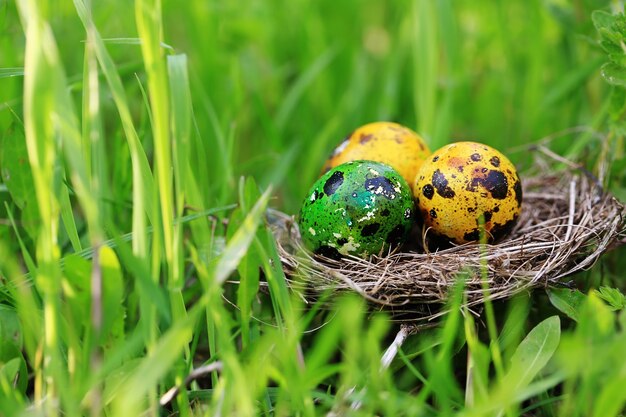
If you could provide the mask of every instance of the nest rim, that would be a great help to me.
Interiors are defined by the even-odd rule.
[[[564,287],[562,279],[576,272],[591,268],[604,252],[622,243],[626,229],[626,212],[623,204],[601,187],[599,180],[579,165],[570,163],[561,169],[555,169],[555,163],[563,163],[563,159],[552,158],[548,161],[538,159],[535,164],[538,174],[522,176],[523,200],[522,212],[516,225],[507,238],[491,244],[467,243],[440,250],[419,252],[398,250],[379,256],[375,255],[366,260],[350,255],[337,260],[309,253],[302,245],[295,217],[279,212],[274,212],[273,230],[282,264],[291,288],[307,302],[316,302],[325,290],[336,293],[356,292],[374,307],[389,311],[394,318],[408,317],[406,321],[430,320],[445,313],[430,307],[434,304],[443,305],[448,299],[452,287],[456,285],[460,274],[465,274],[463,306],[470,307],[484,303],[486,299],[494,300],[511,297],[521,292],[540,287]],[[422,239],[427,236],[428,230],[422,232]]]

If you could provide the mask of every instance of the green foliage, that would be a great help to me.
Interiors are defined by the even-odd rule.
[[[625,90],[626,85],[626,16],[622,13],[614,14],[601,10],[595,10],[592,15],[593,22],[597,30],[601,37],[600,45],[606,53],[609,61],[602,65],[601,69],[601,73],[605,81],[615,87],[610,104],[610,111],[614,121],[618,121],[623,118],[626,102]]]
[[[616,392],[616,385],[623,382],[624,365],[620,358],[622,354],[619,345],[626,341],[626,331],[625,327],[617,328],[617,317],[605,303],[595,293],[591,293],[581,307],[580,321],[574,332],[568,334],[564,337],[558,352],[558,358],[562,368],[568,374],[564,386],[565,395],[561,409],[563,414],[575,416],[593,415],[597,416],[604,415],[609,416],[618,415],[626,403],[625,395]]]
[[[294,214],[327,155],[355,126],[376,120],[394,120],[420,131],[434,149],[453,140],[480,140],[502,150],[525,171],[529,153],[514,151],[549,136],[551,148],[596,169],[611,161],[604,183],[615,195],[626,197],[624,147],[626,100],[626,16],[609,12],[609,2],[428,0],[383,2],[340,1],[156,1],[23,0],[0,3],[0,400],[0,415],[98,416],[157,415],[394,415],[403,416],[468,415],[618,416],[625,410],[623,348],[626,344],[626,306],[621,249],[609,253],[591,270],[573,278],[579,289],[549,289],[547,300],[540,292],[469,308],[463,308],[464,275],[444,306],[424,306],[442,314],[429,328],[407,337],[390,364],[380,362],[400,327],[388,313],[376,311],[354,294],[322,293],[317,300],[303,297],[312,283],[299,276],[302,294],[291,290],[272,234],[273,208]],[[172,386],[181,389],[173,400],[162,405],[162,397]],[[217,370],[184,380],[205,365],[214,365]]]
[[[477,386],[479,395],[475,399],[475,406],[470,408],[463,414],[470,415],[483,415],[494,412],[498,415],[507,414],[514,415],[512,407],[535,396],[539,393],[555,385],[560,379],[549,378],[544,376],[536,384],[531,384],[546,366],[556,351],[560,338],[560,322],[558,317],[553,316],[544,320],[532,329],[516,348],[507,366],[506,372],[496,382],[491,388],[487,385],[490,361],[487,349],[483,348],[481,355],[482,359],[474,361],[476,377],[480,375],[481,381]],[[474,405],[474,399],[469,403]]]
[[[16,120],[7,131],[0,138],[0,177],[10,196],[10,200],[20,212],[20,218],[25,231],[32,237],[36,237],[37,231],[35,225],[37,222],[38,215],[36,203],[32,198],[35,192],[34,184],[29,162],[23,125]]]
[[[626,308],[626,297],[620,290],[616,288],[606,287],[600,287],[598,291],[597,295],[608,304],[610,308],[614,311],[622,310]]]
[[[585,294],[576,289],[571,290],[569,289],[550,289],[548,292],[549,299],[553,306],[573,320],[579,321],[580,313],[580,309],[586,298]]]
[[[23,210],[28,204],[34,192],[34,186],[27,153],[24,129],[21,124],[16,122],[5,132],[0,143],[0,164],[3,168],[1,174],[2,182],[7,188],[15,205]]]

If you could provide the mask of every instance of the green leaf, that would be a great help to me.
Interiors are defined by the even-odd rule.
[[[171,314],[165,290],[155,282],[152,279],[148,266],[133,254],[131,249],[121,236],[114,238],[115,245],[119,258],[127,271],[134,277],[134,283],[138,288],[140,296],[150,300],[154,305],[157,312],[168,325],[171,321]]]
[[[6,362],[0,369],[0,378],[4,377],[8,377],[7,381],[13,381],[13,380],[19,371],[19,362],[18,358],[16,358]]]
[[[592,12],[591,17],[594,25],[599,32],[602,29],[610,29],[615,19],[615,18],[612,14],[606,11],[602,10],[596,10]]]
[[[252,303],[258,291],[260,275],[259,270],[261,263],[258,252],[252,244],[249,249],[240,262],[237,268],[239,276],[239,284],[237,287],[237,306],[239,311],[242,334],[243,344],[247,345],[249,341],[249,324],[252,314]],[[230,238],[243,223],[244,215],[242,210],[238,209],[232,213],[229,222],[228,234]]]
[[[22,76],[24,75],[24,68],[20,67],[15,67],[17,68],[0,68],[0,79],[3,78]]]
[[[608,303],[610,308],[614,311],[620,310],[626,308],[626,296],[621,293],[619,289],[608,287],[600,287],[597,294],[600,298]]]
[[[139,358],[131,359],[125,362],[114,369],[109,371],[104,379],[104,388],[102,394],[104,403],[107,404],[111,403],[114,399],[120,395],[120,389],[128,379],[136,370],[143,361]]]
[[[10,346],[14,347],[18,350],[22,350],[22,333],[18,315],[14,309],[5,305],[0,305],[0,362],[10,359],[12,356],[8,354],[7,350]]]
[[[143,41],[139,38],[121,37],[116,38],[104,38],[101,40],[105,43],[109,44],[128,45],[141,45]],[[165,49],[172,50],[173,52],[174,48],[173,47],[161,41],[160,46]]]
[[[553,306],[573,320],[579,321],[580,312],[583,304],[587,296],[578,290],[562,289],[551,289],[547,291],[549,299]]]
[[[254,206],[242,223],[241,227],[235,232],[233,236],[227,244],[225,250],[215,266],[215,280],[217,284],[222,284],[237,267],[240,261],[247,251],[256,234],[257,229],[264,217],[265,212],[269,199],[271,188],[268,188]]]
[[[278,252],[274,236],[268,228],[261,228],[259,232],[261,238],[255,240],[255,246],[260,256],[263,266],[263,270],[268,284],[276,319],[278,324],[282,326],[283,320],[294,320],[294,318],[287,281]],[[296,322],[287,322],[287,326],[296,326]]]
[[[505,376],[504,381],[513,385],[517,389],[528,385],[545,366],[554,353],[560,341],[560,320],[558,316],[553,316],[546,319],[533,328],[520,344],[511,359],[511,365],[509,371]]]
[[[595,398],[595,404],[593,414],[594,417],[604,417],[623,416],[622,412],[625,404],[626,404],[626,391],[624,387],[626,384],[626,375],[615,375],[614,377],[602,383],[602,388],[599,394]]]
[[[0,364],[0,397],[4,396],[9,397],[13,396],[16,393],[15,388],[21,395],[25,394],[28,383],[28,374],[25,361],[20,352],[18,352],[13,358],[2,365]]]
[[[28,375],[25,362],[21,352],[23,345],[22,329],[20,323],[18,313],[12,308],[5,305],[0,305],[0,397],[5,388],[15,386],[23,394],[27,391]],[[11,397],[11,392],[4,392],[4,395]],[[13,382],[17,382],[16,386]]]
[[[580,337],[584,340],[592,340],[598,343],[603,340],[607,340],[611,338],[615,331],[615,315],[603,300],[601,300],[599,292],[592,290],[587,298],[581,310],[581,314],[579,324],[576,329],[576,335]]]
[[[618,52],[614,53],[609,53],[608,56],[611,62],[615,63],[616,64],[621,67],[626,67],[626,55],[625,55],[623,50],[620,49]]]
[[[179,359],[184,347],[191,341],[197,321],[210,299],[205,293],[190,310],[188,314],[174,323],[166,332],[162,334],[153,348],[130,373],[128,377],[118,387],[115,397],[116,406],[114,415],[126,415],[127,410],[135,410],[137,405],[145,396],[172,368]]]
[[[610,84],[616,86],[622,87],[626,87],[626,68],[618,65],[612,62],[604,64],[601,68],[601,73],[604,79]]]
[[[531,384],[535,378],[553,356],[559,344],[561,334],[559,316],[553,316],[546,319],[533,328],[518,346],[511,358],[510,366],[507,372],[499,382],[495,390],[481,402],[476,411],[499,410],[498,415],[503,415],[504,411],[513,404],[521,402],[520,393],[536,392],[536,388],[531,388]],[[546,380],[538,380],[539,387],[543,387]],[[485,415],[480,412],[475,415]],[[552,382],[547,385],[552,386]],[[559,375],[558,379],[563,378]],[[543,390],[548,388],[540,388]]]
[[[619,88],[615,88],[611,90],[610,101],[610,113],[612,118],[617,124],[614,129],[623,129],[622,120],[622,116],[625,110],[626,100],[626,89]],[[618,163],[622,163],[623,165],[622,159],[615,162]],[[624,172],[623,170],[618,172]]]
[[[15,204],[22,210],[32,200],[35,193],[34,183],[30,166],[25,137],[24,128],[20,123],[14,122],[12,126],[9,130],[2,138],[0,142],[0,166],[2,169],[0,172],[2,180],[6,186]]]
[[[66,282],[63,288],[63,295],[71,316],[66,318],[72,321],[75,326],[81,325],[87,327],[89,326],[91,302],[90,299],[90,286],[91,262],[76,255],[70,255],[64,259],[64,277]]]
[[[252,303],[259,289],[261,260],[255,245],[251,245],[248,251],[239,264],[237,269],[240,277],[240,282],[237,291],[237,304],[240,312],[242,331],[242,337],[246,345],[249,340],[249,323],[252,316]],[[240,202],[241,210],[236,210],[231,218],[238,216],[237,226],[243,223],[243,215],[249,211],[254,203],[260,198],[258,187],[252,177],[248,177],[245,181],[240,181]],[[256,235],[259,235],[258,230]]]
[[[491,362],[491,352],[488,346],[487,346],[480,341],[476,331],[475,323],[472,316],[468,314],[464,322],[468,353],[468,362],[467,366],[468,377],[466,383],[466,393],[465,397],[468,404],[484,401],[487,396],[487,391],[489,379],[489,370]]]
[[[124,329],[124,311],[123,307],[124,291],[124,284],[120,265],[117,257],[114,251],[108,246],[101,246],[99,253],[99,258],[102,270],[102,292],[103,296],[102,305],[102,313],[103,317],[102,330],[102,337],[106,340],[109,336],[114,339],[123,337]]]
[[[71,200],[69,194],[69,189],[64,183],[60,188],[59,202],[60,206],[61,214],[65,228],[72,245],[74,252],[82,251],[82,247],[78,233]]]

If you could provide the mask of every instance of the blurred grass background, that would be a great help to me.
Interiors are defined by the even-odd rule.
[[[462,296],[451,297],[452,311],[441,327],[409,338],[390,370],[379,372],[379,360],[398,328],[383,315],[367,314],[361,302],[350,298],[329,313],[289,295],[271,235],[261,223],[267,205],[293,215],[330,152],[355,127],[374,120],[393,120],[417,130],[434,149],[455,140],[479,140],[500,149],[524,171],[532,161],[527,146],[552,136],[551,148],[593,169],[601,152],[608,150],[613,167],[607,185],[617,196],[626,197],[622,135],[610,113],[611,87],[601,78],[600,67],[607,59],[590,16],[594,10],[622,11],[622,2],[591,0],[514,0],[275,1],[261,0],[162,1],[0,0],[0,401],[0,414],[41,413],[48,415],[318,415],[331,411],[353,415],[618,415],[625,402],[620,352],[625,344],[626,301],[617,294],[561,294],[573,311],[559,319],[546,296],[538,292],[487,308],[487,324],[458,308]],[[624,262],[618,249],[577,279],[582,290],[604,285],[624,289]],[[192,368],[219,361],[222,371],[192,385],[163,409],[157,399],[171,386],[180,385]]]
[[[333,1],[245,2],[227,0],[216,2],[163,2],[163,39],[175,52],[188,54],[196,132],[207,146],[198,156],[210,179],[204,197],[212,204],[233,200],[231,191],[239,175],[253,175],[263,185],[278,184],[279,207],[293,213],[332,148],[355,127],[373,120],[395,120],[415,129],[427,138],[433,149],[456,139],[481,140],[505,151],[576,126],[600,127],[607,90],[597,71],[605,58],[598,46],[590,15],[592,10],[609,6],[611,2],[539,0],[504,2],[480,1],[399,1],[389,2]],[[93,3],[93,18],[102,37],[112,39],[107,45],[123,79],[135,120],[140,125],[147,118],[138,85],[144,77],[134,18],[124,1],[111,1]],[[85,37],[70,1],[50,1],[50,22],[57,37],[61,56],[77,101],[80,92],[83,62],[81,51]],[[24,42],[15,9],[6,1],[2,8],[1,67],[23,67]],[[20,111],[21,78],[2,78],[2,123],[5,129],[13,118],[7,107]],[[116,119],[105,88],[102,97],[103,120]],[[115,146],[116,123],[104,124],[111,146]],[[569,135],[556,150],[567,150],[581,135]],[[149,140],[143,138],[147,153],[152,151]],[[524,156],[512,154],[511,158],[521,163]]]

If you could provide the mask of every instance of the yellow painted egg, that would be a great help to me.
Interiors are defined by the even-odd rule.
[[[480,240],[482,224],[488,242],[497,241],[511,232],[519,217],[522,205],[522,189],[520,180],[514,165],[501,153],[495,149],[484,144],[472,142],[458,142],[443,147],[433,153],[422,166],[414,181],[413,187],[417,210],[425,229],[427,238],[431,246],[440,246],[450,242],[459,244]]]
[[[361,126],[349,135],[333,152],[321,171],[325,172],[343,163],[358,160],[368,160],[385,163],[393,168],[406,180],[408,184],[412,184],[416,174],[424,161],[429,157],[430,151],[424,140],[415,132],[408,128],[394,122],[375,122]]]

